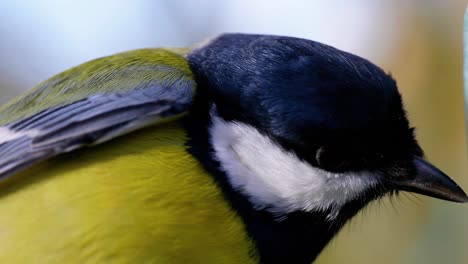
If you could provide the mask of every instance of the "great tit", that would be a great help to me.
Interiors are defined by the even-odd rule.
[[[425,160],[407,119],[395,81],[377,66],[362,58],[315,41],[281,36],[239,34],[224,34],[202,45],[186,49],[146,49],[126,52],[90,61],[53,77],[0,108],[0,263],[311,263],[341,227],[371,201],[403,190],[456,202],[468,202],[468,197],[448,176]]]

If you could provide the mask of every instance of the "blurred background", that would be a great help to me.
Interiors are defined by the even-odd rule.
[[[418,138],[429,160],[453,177],[464,189],[468,190],[467,149],[463,108],[462,69],[462,32],[465,1],[410,0],[378,1],[370,0],[282,1],[224,0],[186,1],[174,0],[158,1],[144,0],[62,1],[42,0],[16,1],[0,1],[0,104],[5,103],[16,95],[55,74],[85,61],[125,50],[161,46],[184,46],[213,36],[222,32],[247,32],[285,35],[313,39],[359,55],[372,61],[394,76],[403,95],[412,125],[416,127]],[[396,198],[372,204],[360,215],[351,221],[318,259],[317,263],[440,263],[457,264],[468,263],[468,205],[454,204],[414,195],[401,195]]]

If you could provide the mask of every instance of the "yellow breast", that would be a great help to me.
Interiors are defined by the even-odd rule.
[[[216,185],[192,156],[186,153],[184,145],[186,135],[179,124],[172,122],[136,132],[99,146],[70,153],[33,167],[13,177],[0,185],[0,263],[252,263],[257,260],[252,256],[253,244],[249,239],[240,218],[230,208]]]

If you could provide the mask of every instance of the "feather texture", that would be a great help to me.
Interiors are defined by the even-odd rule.
[[[184,57],[168,50],[160,49],[147,49],[122,53],[88,62],[53,77],[0,109],[0,152],[0,178],[4,178],[37,162],[87,145],[98,144],[148,125],[153,124],[184,113],[192,101],[195,85],[188,65]]]
[[[185,149],[186,135],[178,120],[143,129],[89,149],[82,149],[56,157],[35,165],[1,183],[0,194],[0,263],[234,263],[256,263],[254,243],[250,239],[240,218],[230,207],[217,185],[197,161]]]

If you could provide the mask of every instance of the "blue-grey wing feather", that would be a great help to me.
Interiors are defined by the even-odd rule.
[[[161,85],[154,85],[148,88],[113,94],[98,94],[67,105],[49,109],[32,116],[6,125],[1,127],[19,135],[19,136],[10,140],[0,143],[0,179],[7,177],[39,161],[88,145],[98,144],[135,130],[155,123],[166,118],[180,114],[186,111],[192,100],[194,85],[187,81],[181,81],[168,87]]]

